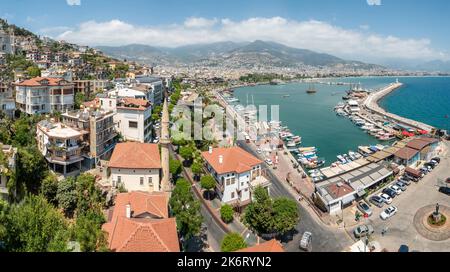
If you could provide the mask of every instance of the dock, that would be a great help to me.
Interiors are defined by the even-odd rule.
[[[373,92],[368,96],[364,102],[364,107],[369,110],[382,116],[392,119],[401,124],[415,128],[420,130],[424,130],[430,132],[434,131],[435,129],[434,127],[427,124],[396,115],[392,113],[388,112],[379,106],[378,102],[385,96],[404,85],[401,83],[397,82],[391,84],[383,89],[379,90],[380,91]]]

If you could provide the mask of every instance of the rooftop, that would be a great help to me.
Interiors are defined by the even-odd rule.
[[[126,193],[118,194],[115,203],[111,218],[107,223],[103,225],[103,229],[108,233],[108,241],[110,249],[117,252],[180,252],[175,218],[168,218],[168,207],[169,195],[165,193],[157,193],[133,192]],[[129,218],[126,213],[127,205],[130,205],[130,209],[131,213]]]
[[[149,101],[143,99],[129,98],[123,98],[119,100],[118,105],[118,109],[122,108],[123,109],[135,110],[144,111],[150,108],[151,104]]]
[[[126,142],[117,144],[114,150],[109,163],[110,168],[142,169],[161,169],[161,161],[160,156],[159,149],[157,144],[153,144],[133,142]]]
[[[267,253],[276,252],[285,252],[282,246],[277,240],[273,239],[271,240],[254,246],[239,250],[236,252],[263,252]]]
[[[21,82],[16,84],[18,86],[26,86],[30,87],[43,86],[60,86],[73,85],[73,84],[68,82],[64,79],[62,78],[42,77],[38,77],[34,78],[22,81]]]
[[[202,152],[203,157],[214,169],[218,174],[230,173],[234,172],[237,173],[241,173],[249,171],[254,167],[262,163],[262,161],[245,151],[239,147],[231,147],[227,148],[214,148],[211,153],[208,151]],[[220,156],[222,158],[222,162],[219,161]]]
[[[70,138],[74,138],[81,137],[82,135],[87,133],[88,132],[76,130],[63,124],[64,123],[57,122],[53,122],[46,120],[44,120],[38,123],[38,127],[46,134],[50,137],[57,138],[61,138],[65,139]]]
[[[419,151],[415,149],[408,147],[404,147],[400,149],[393,155],[401,159],[408,160],[409,160],[415,156]]]

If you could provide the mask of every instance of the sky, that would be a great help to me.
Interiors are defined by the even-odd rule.
[[[240,42],[244,41],[265,40],[277,42],[297,48],[303,48],[334,55],[344,58],[379,63],[395,60],[410,61],[450,60],[450,1],[445,0],[265,0],[64,0],[17,0],[13,1],[0,1],[0,16],[10,22],[41,35],[89,46],[108,45],[144,44],[153,46],[174,47],[192,44],[226,41]]]

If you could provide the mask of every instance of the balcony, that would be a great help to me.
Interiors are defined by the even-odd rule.
[[[261,175],[254,178],[250,183],[250,189],[253,191],[256,187],[260,186],[264,188],[269,187],[271,183],[270,182],[267,178]]]

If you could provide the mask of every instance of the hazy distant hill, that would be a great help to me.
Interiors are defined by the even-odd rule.
[[[362,69],[382,68],[381,66],[355,61],[347,61],[331,55],[322,53],[318,53],[310,50],[293,48],[278,43],[261,41],[249,43],[219,42],[220,43],[190,45],[174,48],[162,48],[143,45],[131,45],[116,47],[99,46],[98,48],[105,53],[117,58],[142,61],[152,64],[157,64],[180,63],[186,64],[201,63],[207,65],[223,65],[229,67],[263,66],[280,67],[297,67],[301,65],[318,66],[333,66],[352,67]]]
[[[450,61],[433,60],[435,61],[431,61],[423,63],[415,67],[416,70],[431,71],[450,72]]]

